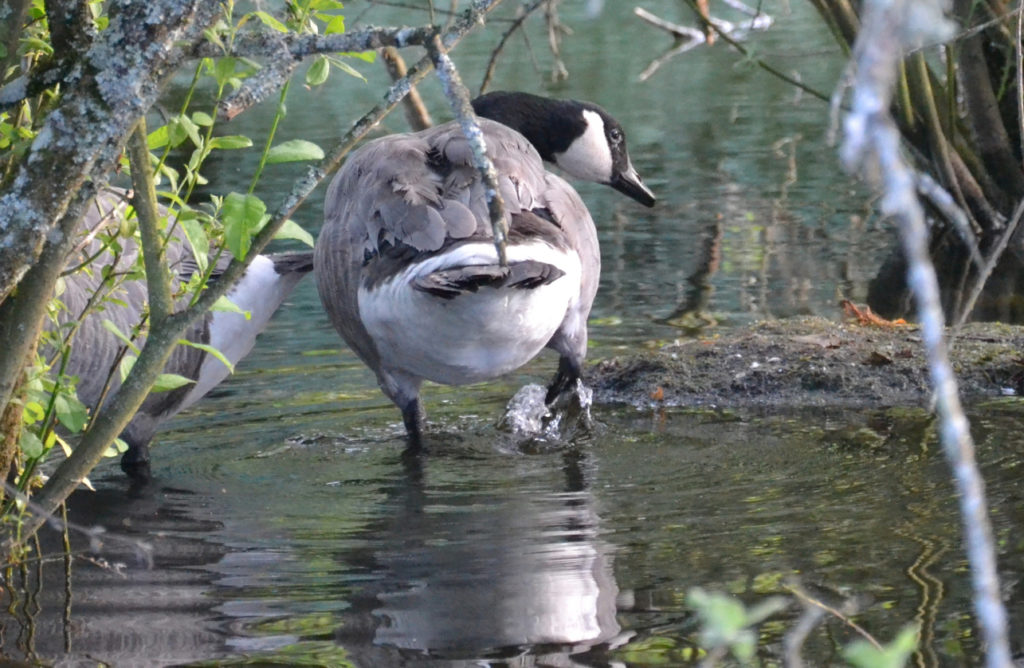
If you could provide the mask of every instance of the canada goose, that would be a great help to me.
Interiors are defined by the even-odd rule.
[[[649,207],[656,201],[630,164],[622,127],[600,107],[585,102],[552,100],[526,93],[487,94],[473,102],[489,153],[498,174],[508,222],[507,266],[500,265],[493,242],[484,187],[472,163],[470,147],[456,121],[411,134],[396,134],[374,140],[353,153],[331,183],[325,200],[325,222],[315,247],[315,272],[319,293],[331,321],[347,343],[376,374],[383,392],[400,408],[412,450],[421,447],[423,418],[418,392],[423,379],[455,385],[489,380],[518,368],[548,346],[560,354],[559,368],[546,396],[548,404],[580,378],[587,345],[587,319],[598,287],[600,260],[597,235],[591,216],[576,191],[562,179],[544,168],[543,157],[578,178],[609,184]]]
[[[145,279],[128,277],[119,283],[99,307],[80,317],[103,280],[98,267],[106,267],[115,275],[131,269],[140,251],[133,237],[118,237],[121,253],[117,255],[100,241],[105,231],[114,230],[123,222],[127,203],[126,191],[105,187],[89,207],[81,226],[84,240],[68,260],[67,267],[77,267],[86,258],[97,256],[87,269],[68,274],[60,297],[65,307],[61,321],[80,320],[65,373],[79,377],[77,390],[80,400],[95,411],[110,378],[109,397],[120,384],[118,368],[125,344],[102,324],[108,320],[127,336],[140,323],[148,301]],[[312,269],[312,250],[256,256],[239,283],[228,294],[228,298],[248,315],[225,311],[208,312],[184,334],[187,340],[212,346],[234,365],[250,352],[257,336],[300,279]],[[132,478],[149,478],[149,445],[159,424],[199,400],[228,376],[230,371],[218,358],[192,346],[178,345],[172,353],[164,371],[195,380],[193,384],[148,396],[121,436],[130,447],[121,460],[122,469]],[[172,235],[164,250],[171,273],[184,283],[197,269],[193,254],[180,234]],[[232,258],[225,256],[218,261],[213,275],[220,274]],[[187,305],[187,295],[178,303]],[[135,342],[141,348],[144,337]]]

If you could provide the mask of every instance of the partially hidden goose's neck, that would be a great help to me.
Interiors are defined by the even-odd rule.
[[[543,160],[557,164],[557,156],[567,151],[575,139],[584,134],[587,128],[583,113],[583,104],[572,100],[562,101],[524,93],[499,91],[480,96],[473,101],[474,110],[478,115],[503,124],[519,132],[534,146]]]

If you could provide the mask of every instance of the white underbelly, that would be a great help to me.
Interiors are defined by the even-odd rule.
[[[448,267],[497,263],[496,254],[491,244],[473,244],[461,247],[459,253],[430,259],[409,268],[370,292],[361,287],[358,294],[360,315],[367,331],[374,340],[383,366],[436,382],[454,385],[478,382],[494,378],[518,368],[538,354],[551,338],[580,294],[580,264],[577,256],[538,242],[529,245],[508,247],[509,262],[531,259],[556,265],[564,274],[552,282],[532,289],[501,287],[482,287],[475,291],[446,299],[412,288],[414,278]]]

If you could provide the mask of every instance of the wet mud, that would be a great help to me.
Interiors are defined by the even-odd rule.
[[[818,317],[802,317],[759,323],[727,333],[677,341],[654,352],[606,359],[588,369],[588,380],[597,403],[623,403],[637,406],[776,407],[881,407],[901,405],[927,405],[932,393],[920,328],[914,325],[881,326],[834,322]],[[968,402],[1024,393],[1024,327],[990,323],[974,323],[950,334],[950,357],[963,399]]]

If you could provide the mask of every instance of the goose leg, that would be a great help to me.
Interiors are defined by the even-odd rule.
[[[407,432],[408,442],[408,450],[416,452],[422,451],[423,447],[422,435],[425,418],[425,414],[423,410],[418,397],[414,397],[404,405],[400,406],[402,412],[403,420]]]
[[[123,472],[134,481],[139,482],[147,482],[151,479],[150,456],[147,443],[133,442],[129,442],[129,448],[122,456],[120,465]]]
[[[419,397],[419,391],[422,379],[398,372],[381,370],[378,374],[379,385],[383,391],[401,411],[408,438],[408,450],[417,452],[423,449],[422,435],[425,416]]]
[[[549,406],[560,396],[568,390],[574,388],[577,380],[581,379],[582,375],[582,366],[581,361],[573,357],[562,355],[559,360],[559,366],[555,378],[549,386],[545,397],[545,401]]]

